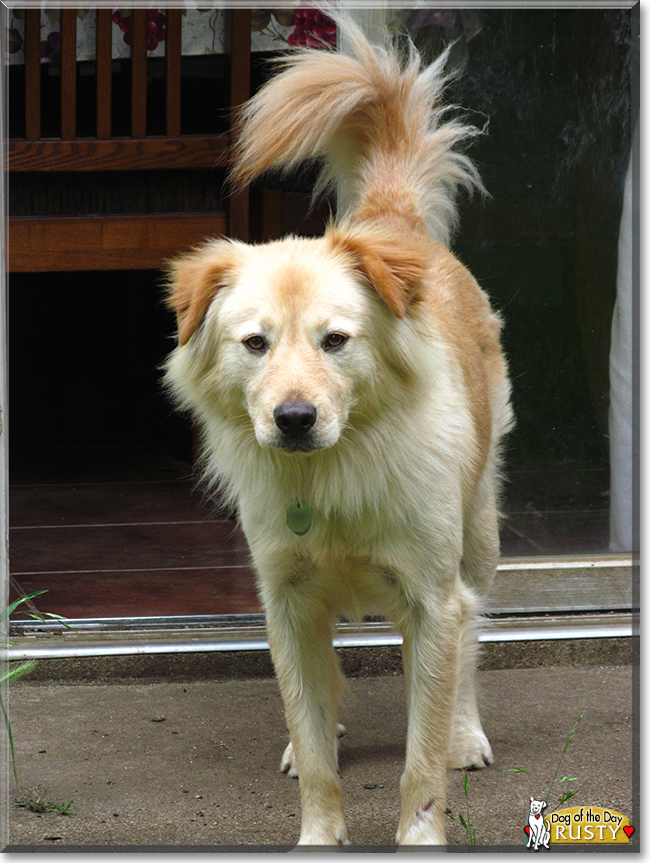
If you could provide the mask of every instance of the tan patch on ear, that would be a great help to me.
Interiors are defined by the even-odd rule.
[[[168,284],[169,289],[166,301],[167,306],[175,312],[177,317],[179,346],[187,343],[202,321],[218,289],[223,286],[236,264],[235,246],[227,240],[214,241],[179,258],[170,264]]]
[[[427,272],[430,255],[429,250],[430,243],[424,235],[396,220],[353,225],[350,229],[335,228],[328,230],[328,236],[333,245],[343,250],[352,256],[358,269],[362,271],[393,314],[400,318],[404,317],[407,308],[416,295],[418,286]]]

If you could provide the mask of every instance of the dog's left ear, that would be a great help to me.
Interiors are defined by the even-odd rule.
[[[236,250],[233,244],[226,240],[215,240],[171,262],[168,275],[168,290],[166,305],[176,313],[178,326],[178,339],[180,347],[187,343],[202,321],[218,289],[226,284],[236,265]]]
[[[417,288],[427,271],[430,259],[430,243],[425,236],[408,229],[401,230],[396,226],[374,222],[354,225],[349,228],[332,228],[327,233],[334,247],[343,250],[353,257],[356,268],[362,272],[393,314],[400,318],[404,316],[409,305],[417,293]]]

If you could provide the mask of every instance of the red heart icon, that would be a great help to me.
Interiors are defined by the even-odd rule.
[[[525,831],[527,835],[530,835],[530,828],[527,824],[524,828]]]
[[[634,826],[628,825],[630,826],[624,826],[623,829],[629,839],[635,829]]]

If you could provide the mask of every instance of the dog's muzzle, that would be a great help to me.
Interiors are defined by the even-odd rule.
[[[311,403],[305,400],[297,401],[284,401],[274,409],[273,414],[274,421],[281,434],[279,445],[289,451],[313,449],[317,446],[312,438],[311,431],[317,420],[317,408]]]

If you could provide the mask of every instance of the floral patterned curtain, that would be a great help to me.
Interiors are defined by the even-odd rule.
[[[258,52],[281,49],[291,46],[336,44],[336,29],[331,19],[318,10],[298,7],[294,9],[280,8],[253,9],[251,38],[253,51]],[[185,9],[183,13],[182,32],[182,54],[189,55],[223,53],[225,46],[225,9],[205,4],[200,8]],[[45,63],[59,61],[60,55],[59,8],[47,8],[41,11],[41,60]],[[7,45],[8,63],[15,64],[24,63],[24,8],[8,5]],[[131,7],[117,5],[112,14],[113,26],[113,57],[117,59],[130,57],[131,25]],[[88,9],[79,9],[77,13],[77,59],[81,61],[94,59],[96,31],[96,16]],[[164,8],[147,9],[148,49],[149,56],[164,56],[164,46],[166,35],[166,16]]]

